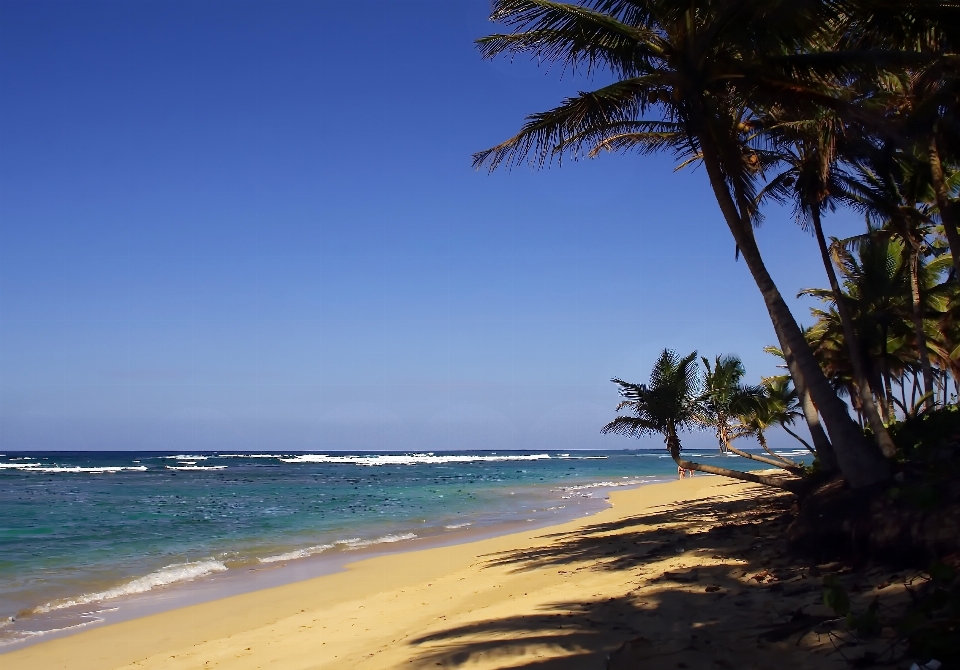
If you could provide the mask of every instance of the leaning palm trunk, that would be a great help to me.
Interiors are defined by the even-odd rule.
[[[775,458],[769,458],[762,456],[748,453],[739,449],[728,443],[725,448],[732,453],[743,458],[755,461],[776,467],[785,469],[796,475],[801,476],[804,474],[803,468],[797,464],[783,459],[766,449]]]
[[[815,359],[798,326],[764,264],[748,221],[744,221],[728,189],[717,151],[711,139],[702,132],[699,137],[703,161],[720,208],[742,255],[763,297],[783,350],[793,352],[787,361],[795,387],[808,389],[812,400],[823,419],[832,442],[840,471],[852,487],[859,488],[886,480],[889,475],[889,467],[878,450],[872,447],[857,425],[849,416],[846,405],[831,387]]]
[[[941,161],[939,147],[935,137],[931,142],[929,153],[933,189],[940,216],[951,253],[955,276],[955,281],[960,282],[960,231],[958,231],[958,221],[956,204],[950,201]]]
[[[807,389],[801,378],[793,377],[794,385],[797,391],[799,403],[814,444],[812,451],[816,454],[823,471],[830,474],[839,472],[839,466],[834,449],[820,421],[819,415]],[[798,435],[793,436],[800,441],[810,450],[810,445],[806,444]],[[784,359],[788,360],[787,351],[784,351]],[[788,356],[792,360],[792,352]]]
[[[810,452],[815,455],[817,455],[817,451],[808,443],[802,438],[791,430],[784,424],[782,427],[785,432],[798,441]]]
[[[666,440],[669,453],[678,466],[687,470],[698,471],[778,488],[793,492],[799,488],[800,480],[789,480],[785,481],[778,477],[757,474],[697,463],[683,459],[680,455],[680,440],[674,431]]]
[[[893,458],[896,453],[896,447],[884,424],[875,401],[872,387],[865,373],[865,368],[852,320],[837,278],[822,229],[819,207],[815,204],[810,212],[816,237],[842,326],[853,373],[853,382],[856,393],[860,397],[862,411],[876,439],[884,457]]]
[[[775,453],[770,449],[762,430],[757,430],[755,435],[762,449],[783,464],[780,466],[792,472],[796,471],[797,474],[803,473],[803,466],[800,464],[787,458]]]

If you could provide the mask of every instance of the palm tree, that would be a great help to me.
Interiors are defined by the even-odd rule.
[[[698,421],[704,428],[711,428],[715,431],[721,452],[729,451],[741,457],[779,467],[784,467],[783,460],[771,452],[773,459],[748,453],[735,447],[732,440],[737,436],[733,422],[737,417],[747,414],[765,400],[763,389],[759,387],[746,386],[742,382],[745,370],[741,360],[735,355],[717,356],[713,364],[705,357],[701,359],[706,370],[703,380],[704,389],[699,399]]]
[[[625,399],[617,406],[617,413],[627,409],[631,415],[619,416],[602,428],[602,434],[613,433],[634,437],[656,434],[663,436],[669,453],[679,467],[791,490],[795,487],[796,480],[785,482],[778,478],[692,462],[681,457],[680,430],[699,427],[701,383],[696,351],[682,358],[675,352],[665,348],[656,361],[647,384],[632,384],[616,378],[612,381],[620,386],[620,395]]]
[[[813,447],[791,429],[793,422],[803,416],[800,408],[798,394],[791,384],[788,375],[778,375],[761,379],[766,393],[770,399],[776,423],[789,435],[798,441],[809,451],[816,456],[817,452]]]
[[[793,201],[795,216],[803,228],[812,228],[835,300],[838,316],[844,333],[852,381],[851,397],[857,395],[859,407],[866,418],[884,456],[891,459],[896,453],[896,446],[887,431],[876,403],[862,353],[857,346],[858,341],[853,322],[845,301],[841,299],[842,293],[822,227],[822,216],[826,210],[835,208],[834,193],[841,190],[839,183],[838,153],[843,149],[843,124],[834,114],[822,114],[816,118],[792,122],[772,123],[775,133],[775,140],[780,147],[778,159],[787,167],[769,183],[761,193],[761,197],[767,194],[780,200],[789,199]]]
[[[796,474],[804,473],[802,465],[773,452],[766,441],[765,431],[774,426],[784,426],[794,420],[795,395],[785,377],[770,377],[763,380],[761,393],[751,398],[750,402],[744,403],[737,414],[738,425],[734,432],[735,438],[749,435],[755,437],[763,450],[770,454],[775,460],[770,462]]]
[[[473,157],[476,166],[496,167],[528,160],[541,167],[558,155],[595,155],[605,150],[672,151],[686,162],[702,162],[726,224],[761,293],[797,389],[809,393],[833,441],[842,472],[853,487],[865,486],[888,478],[888,466],[863,435],[827,381],[763,261],[752,229],[759,220],[755,206],[756,183],[766,158],[755,142],[760,109],[774,103],[804,106],[833,99],[818,78],[806,75],[809,62],[795,55],[817,50],[824,25],[834,26],[834,14],[814,12],[815,5],[787,0],[585,0],[577,5],[541,0],[495,0],[490,18],[517,29],[514,33],[492,35],[478,41],[485,59],[505,53],[528,53],[539,59],[592,70],[606,68],[617,78],[612,84],[566,99],[558,108],[530,116],[518,135]]]
[[[864,237],[850,249],[834,239],[831,254],[842,276],[843,285],[838,294],[832,289],[807,289],[798,294],[816,297],[830,306],[827,310],[811,309],[817,321],[808,334],[810,342],[823,368],[836,387],[845,387],[859,412],[858,396],[853,389],[849,350],[859,351],[887,422],[891,420],[890,382],[892,373],[901,368],[904,354],[911,360],[917,359],[907,346],[913,339],[910,333],[910,287],[908,261],[903,243],[898,240],[873,235]],[[841,320],[837,304],[843,306],[852,322],[853,340]]]
[[[908,402],[904,396],[899,400],[893,392],[894,382],[903,389],[905,375],[922,375],[921,356],[915,332],[909,252],[902,241],[880,230],[845,245],[835,241],[832,252],[842,277],[841,299],[852,316],[857,336],[856,345],[867,363],[872,385],[888,422],[894,420],[895,405],[906,414],[912,413],[913,401]],[[940,369],[933,374],[941,390],[941,403],[945,402],[945,376],[955,373],[960,362],[956,297],[960,288],[955,281],[941,281],[952,265],[950,256],[944,253],[929,262],[918,264],[923,326],[928,356]],[[837,387],[850,386],[849,347],[836,310],[836,298],[833,290],[807,289],[800,293],[816,297],[829,305],[828,309],[811,309],[817,320],[808,333],[809,340],[821,365]]]
[[[928,396],[928,408],[932,408],[933,384],[933,373],[924,325],[922,279],[924,257],[929,251],[927,239],[931,226],[929,206],[921,203],[929,187],[928,174],[920,169],[913,157],[874,147],[861,151],[858,159],[852,161],[854,172],[845,179],[845,197],[855,207],[861,209],[874,224],[882,225],[885,232],[900,239],[908,252],[908,269],[911,288],[910,295],[911,313],[922,372],[924,393]],[[866,236],[858,236],[857,240],[865,240]]]

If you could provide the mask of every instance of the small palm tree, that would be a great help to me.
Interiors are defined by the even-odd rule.
[[[798,394],[791,384],[789,376],[785,375],[762,378],[762,383],[767,395],[776,405],[776,422],[783,428],[786,433],[801,443],[807,450],[816,456],[816,450],[807,442],[791,429],[795,421],[804,417],[800,409]]]
[[[786,467],[781,459],[773,454],[776,460],[749,453],[739,449],[732,444],[737,435],[734,423],[737,417],[748,413],[765,398],[762,387],[743,385],[742,380],[746,372],[741,360],[737,357],[732,355],[717,356],[713,364],[706,358],[701,359],[705,367],[704,389],[699,399],[698,415],[697,420],[703,427],[715,430],[721,452],[729,451],[741,457],[777,467]]]
[[[789,381],[783,376],[765,378],[761,386],[763,392],[753,397],[749,403],[745,403],[737,418],[739,423],[734,432],[735,438],[749,435],[755,437],[762,448],[776,460],[771,462],[797,474],[802,474],[803,466],[772,451],[766,442],[765,432],[770,428],[777,425],[784,426],[792,422],[799,414],[796,410],[796,395],[789,386]]]
[[[616,378],[612,381],[620,386],[620,394],[624,399],[617,407],[618,412],[626,410],[631,414],[627,416],[620,416],[603,427],[602,433],[613,433],[634,437],[656,434],[663,436],[669,453],[679,467],[791,490],[796,482],[783,481],[778,478],[692,462],[681,458],[680,430],[700,427],[702,379],[696,361],[696,351],[682,358],[676,352],[664,349],[654,365],[648,384],[633,384]]]

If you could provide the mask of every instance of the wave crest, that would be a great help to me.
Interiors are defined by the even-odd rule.
[[[148,592],[157,588],[177,583],[190,581],[217,572],[227,571],[227,567],[222,562],[210,559],[208,560],[169,565],[157,571],[136,579],[117,587],[103,591],[85,594],[69,599],[52,602],[35,608],[33,613],[43,613],[120,597]]]
[[[521,455],[436,455],[432,453],[422,454],[415,453],[402,455],[352,455],[334,456],[323,454],[309,454],[280,458],[279,460],[286,463],[328,463],[351,464],[369,466],[435,464],[480,462],[548,460],[552,458],[547,454]]]

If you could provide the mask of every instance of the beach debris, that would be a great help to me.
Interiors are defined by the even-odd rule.
[[[752,580],[762,584],[765,583],[771,583],[779,581],[778,577],[769,570],[763,570],[749,578]]]

